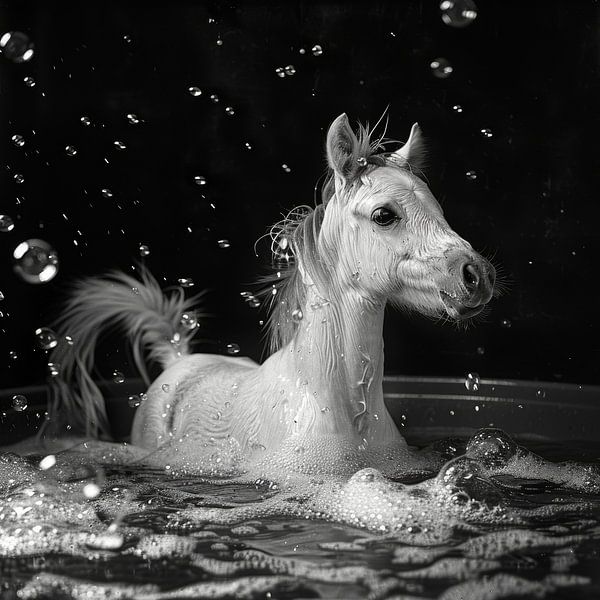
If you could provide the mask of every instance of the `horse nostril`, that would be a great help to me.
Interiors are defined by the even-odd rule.
[[[474,290],[478,287],[480,280],[480,274],[479,270],[476,265],[471,263],[467,263],[463,265],[462,272],[464,282],[468,290]]]

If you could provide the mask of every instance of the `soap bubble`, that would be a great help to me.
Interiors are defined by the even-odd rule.
[[[180,323],[185,329],[192,330],[198,327],[199,323],[198,324],[198,319],[196,313],[192,312],[184,312],[181,317]]]
[[[140,244],[138,249],[141,257],[145,257],[149,255],[150,253],[150,247],[144,244]]]
[[[185,288],[189,288],[194,286],[194,282],[192,278],[178,278],[178,282],[181,287]]]
[[[27,410],[28,403],[27,398],[23,395],[17,394],[12,397],[12,406],[15,411],[20,412]]]
[[[114,370],[112,374],[112,378],[114,383],[118,384],[122,384],[125,380],[124,374],[118,370]]]
[[[13,230],[15,225],[13,219],[8,215],[4,215],[0,214],[0,232],[5,232],[3,233],[9,232]]]
[[[444,79],[450,76],[453,72],[453,68],[448,60],[444,58],[440,57],[431,61],[430,66],[433,75],[437,78]]]
[[[235,355],[239,353],[240,352],[240,348],[237,344],[233,343],[231,343],[226,345],[226,349],[227,353],[231,355]]]
[[[440,4],[440,9],[442,13],[441,17],[443,22],[447,25],[457,28],[462,28],[467,26],[473,22],[477,16],[477,8],[475,4],[472,0],[443,0]]]
[[[35,284],[47,282],[54,278],[58,271],[58,257],[55,251],[47,242],[37,239],[30,239],[19,244],[14,250],[13,255],[15,263],[14,270],[18,276],[26,282]]]
[[[320,56],[323,54],[323,50],[321,46],[317,44],[312,47],[311,51],[314,56]]]
[[[56,463],[56,459],[55,455],[46,455],[39,463],[39,468],[42,470],[47,470],[53,467]]]
[[[485,138],[489,138],[493,137],[493,135],[492,131],[488,128],[482,128],[480,131],[480,132]]]
[[[291,76],[295,75],[296,71],[295,67],[292,65],[287,65],[284,69],[286,75]]]
[[[71,145],[67,145],[65,148],[65,153],[66,151],[67,156],[72,157],[76,155],[77,153],[77,149],[73,146]]]
[[[229,240],[225,239],[222,239],[218,240],[217,244],[219,248],[224,249],[229,248],[231,244],[230,244]]]
[[[23,79],[26,86],[32,88],[30,87],[34,87],[36,83],[33,77],[28,76]]]
[[[471,170],[470,170],[465,173],[467,179],[472,180],[476,180],[477,178],[477,174],[475,171]]]
[[[16,63],[28,62],[34,54],[33,45],[27,35],[21,32],[16,31],[14,32],[7,32],[0,37],[0,50],[6,58]]]
[[[301,309],[297,308],[292,311],[291,316],[293,322],[298,323],[303,319],[303,313]]]
[[[518,446],[507,433],[500,429],[494,428],[486,428],[480,430],[472,436],[467,445],[466,454],[470,457],[482,462],[485,467],[490,468],[497,468],[506,465],[510,459],[516,455],[519,449]]]
[[[25,140],[23,136],[16,134],[11,137],[12,142],[18,147],[23,147],[25,144]]]
[[[95,483],[87,483],[83,488],[83,493],[86,498],[92,499],[98,497],[101,491],[100,487]]]
[[[35,334],[37,343],[40,348],[44,350],[49,350],[54,348],[58,345],[58,341],[57,337],[55,333],[52,329],[46,327],[42,327],[35,330]]]
[[[207,184],[207,181],[205,177],[200,175],[196,175],[194,178],[194,182],[196,185],[203,186]]]
[[[464,383],[467,390],[472,391],[478,391],[480,383],[480,379],[478,373],[468,373],[465,379]]]
[[[229,106],[225,108],[225,110],[226,114],[230,116],[234,116],[235,115],[235,111],[233,107]]]
[[[188,91],[192,96],[197,97],[203,94],[200,88],[196,86],[190,86],[188,89]]]

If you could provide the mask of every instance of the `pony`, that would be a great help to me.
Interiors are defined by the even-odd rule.
[[[322,201],[314,208],[300,207],[271,230],[272,249],[287,265],[265,284],[270,311],[270,356],[260,365],[248,358],[189,352],[196,329],[190,327],[190,315],[197,298],[186,298],[182,289],[164,293],[147,269],[141,269],[140,279],[118,272],[77,282],[60,321],[60,331],[71,336],[74,345],[59,345],[50,359],[62,366],[62,374],[53,380],[53,418],[62,413],[89,436],[108,436],[109,428],[103,398],[91,375],[97,336],[109,327],[119,326],[131,342],[135,363],[146,380],[145,357],[158,362],[163,370],[150,385],[136,412],[131,433],[131,444],[153,452],[176,440],[201,440],[197,447],[233,441],[245,457],[259,456],[276,463],[278,456],[294,457],[286,465],[303,472],[353,472],[374,462],[378,468],[395,459],[394,451],[407,445],[385,407],[382,386],[384,359],[382,336],[385,304],[456,322],[473,319],[491,299],[495,290],[495,267],[450,227],[436,199],[419,173],[425,151],[420,125],[414,123],[407,141],[397,151],[385,152],[385,142],[362,124],[355,133],[344,113],[331,123],[326,137],[327,177],[322,190]]]

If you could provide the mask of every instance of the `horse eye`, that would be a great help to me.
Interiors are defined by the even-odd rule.
[[[371,216],[371,220],[380,226],[388,226],[392,224],[400,218],[392,211],[386,208],[381,207],[376,209]]]

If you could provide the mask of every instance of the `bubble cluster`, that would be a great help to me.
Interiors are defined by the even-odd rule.
[[[467,445],[466,452],[467,456],[479,461],[487,468],[496,468],[501,467],[507,464],[509,460],[517,454],[519,447],[506,432],[500,429],[492,428],[486,428],[477,432],[469,441]]]
[[[8,59],[16,63],[21,63],[29,61],[33,57],[34,51],[34,47],[28,36],[22,32],[15,31],[4,33],[0,38],[0,52]]]
[[[21,279],[28,283],[38,284],[47,282],[53,279],[56,275],[58,271],[59,260],[57,255],[53,248],[45,241],[37,239],[30,239],[19,244],[15,249],[13,253],[14,263],[14,271]]]

